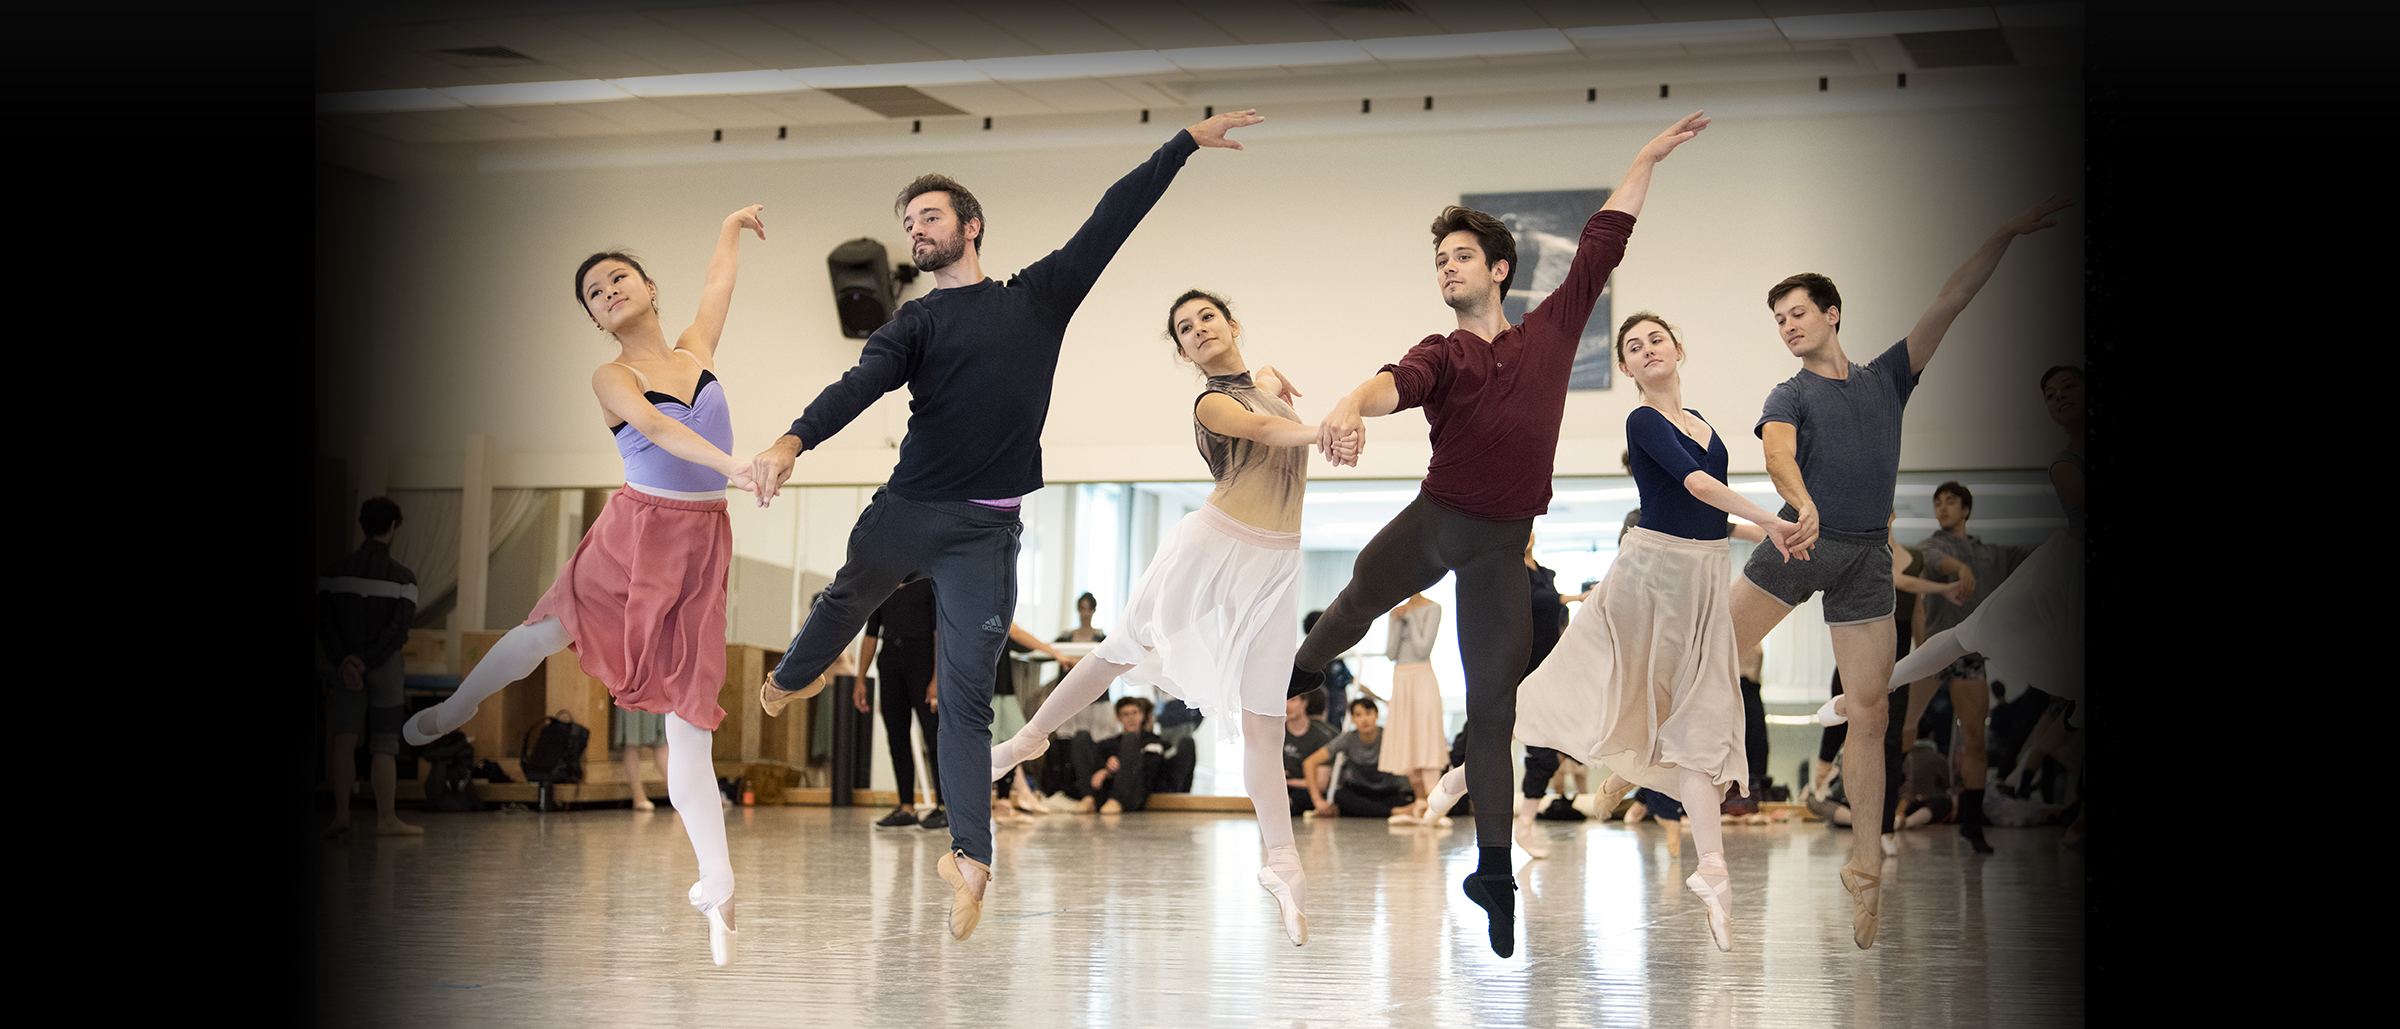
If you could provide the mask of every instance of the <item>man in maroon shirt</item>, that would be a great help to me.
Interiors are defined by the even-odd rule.
[[[1297,650],[1291,691],[1295,695],[1318,686],[1325,663],[1357,643],[1378,615],[1455,570],[1459,643],[1467,675],[1469,796],[1473,797],[1481,862],[1463,890],[1489,913],[1491,946],[1503,958],[1513,953],[1513,878],[1509,856],[1513,787],[1510,754],[1518,686],[1530,653],[1531,629],[1522,561],[1534,517],[1546,512],[1565,396],[1577,344],[1602,288],[1620,260],[1656,164],[1710,123],[1695,111],[1646,144],[1607,203],[1584,227],[1568,276],[1520,325],[1509,325],[1500,306],[1515,272],[1515,241],[1504,225],[1488,214],[1452,206],[1433,222],[1437,287],[1457,316],[1457,331],[1427,338],[1341,400],[1321,422],[1320,446],[1336,460],[1336,444],[1363,450],[1363,419],[1422,406],[1431,428],[1432,459],[1418,498],[1378,533],[1354,562],[1354,576]]]

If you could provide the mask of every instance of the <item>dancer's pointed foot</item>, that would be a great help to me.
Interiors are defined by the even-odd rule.
[[[1022,763],[1035,759],[1045,753],[1050,746],[1049,734],[1028,725],[1006,740],[991,747],[991,780],[995,782],[1007,776]]]
[[[1287,698],[1300,696],[1321,686],[1324,678],[1322,671],[1309,672],[1294,667],[1287,689]]]
[[[1701,855],[1699,870],[1686,880],[1687,888],[1700,897],[1707,908],[1708,921],[1713,940],[1721,951],[1731,951],[1730,924],[1731,893],[1729,877],[1723,854],[1719,851]]]
[[[1516,844],[1534,858],[1545,859],[1549,852],[1547,843],[1540,838],[1535,825],[1535,817],[1538,812],[1540,801],[1536,799],[1523,799],[1513,825],[1513,837]]]
[[[479,708],[470,708],[453,722],[446,723],[441,717],[443,709],[452,705],[445,703],[430,707],[405,720],[401,728],[401,735],[409,745],[421,747],[430,745],[473,718]]]
[[[1445,775],[1436,779],[1435,785],[1429,793],[1426,806],[1420,818],[1425,824],[1449,824],[1448,813],[1464,794],[1449,792],[1447,786],[1449,778]]]
[[[1304,910],[1305,888],[1305,874],[1301,869],[1296,847],[1278,847],[1270,850],[1267,865],[1260,870],[1257,877],[1259,882],[1278,903],[1287,935],[1296,947],[1307,943],[1307,924]]]
[[[1489,915],[1489,939],[1491,947],[1498,956],[1505,958],[1512,956],[1514,948],[1514,893],[1517,887],[1512,875],[1503,874],[1492,875],[1472,874],[1463,882],[1463,893]]]
[[[1854,941],[1861,950],[1872,947],[1879,929],[1880,879],[1879,874],[1859,870],[1853,866],[1845,865],[1840,874],[1841,881],[1853,899],[1854,915]]]
[[[1815,718],[1819,725],[1832,726],[1846,724],[1847,718],[1842,709],[1842,695],[1836,695],[1828,700],[1816,713]]]
[[[992,873],[990,866],[969,858],[963,851],[954,849],[937,863],[937,873],[953,890],[950,917],[950,930],[955,939],[964,940],[969,938],[979,923],[986,892]]]
[[[734,918],[733,900],[729,897],[718,905],[703,907],[701,898],[702,884],[696,881],[687,893],[687,900],[701,911],[708,922],[711,959],[717,967],[727,966],[733,960],[737,935]]]
[[[760,688],[760,703],[765,714],[770,717],[777,716],[791,703],[817,696],[832,680],[829,672],[820,676],[806,686],[796,690],[786,690],[778,686],[771,676],[763,682]]]

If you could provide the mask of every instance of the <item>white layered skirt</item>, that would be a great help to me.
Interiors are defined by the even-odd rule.
[[[1519,688],[1516,736],[1527,745],[1553,748],[1587,765],[1602,765],[1640,786],[1677,796],[1681,769],[1707,773],[1714,783],[1746,792],[1749,777],[1744,746],[1744,716],[1730,607],[1731,562],[1728,542],[1689,540],[1638,527],[1628,531],[1607,576],[1583,605],[1555,648]]]
[[[1131,683],[1154,685],[1198,710],[1218,727],[1219,739],[1238,739],[1242,710],[1282,718],[1298,637],[1299,534],[1257,529],[1205,504],[1178,523],[1136,586],[1117,629],[1092,652],[1097,659],[1136,666],[1121,677]]]

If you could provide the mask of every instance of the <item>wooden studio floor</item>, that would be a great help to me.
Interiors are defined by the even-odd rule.
[[[946,934],[947,890],[932,871],[948,833],[872,828],[881,808],[737,808],[727,813],[742,942],[732,967],[709,964],[704,920],[683,901],[697,868],[674,812],[659,811],[405,813],[427,829],[423,838],[352,837],[318,844],[318,1022],[337,1026],[1134,1026],[1419,1027],[1442,1026],[2075,1026],[2084,1022],[2083,883],[2080,851],[2060,849],[2058,828],[1989,830],[1998,854],[1978,858],[1946,826],[1902,833],[1900,855],[1887,862],[1882,935],[1871,952],[1852,946],[1848,898],[1836,879],[1850,833],[1815,823],[1724,827],[1735,887],[1734,952],[1714,949],[1699,901],[1681,886],[1698,859],[1688,835],[1678,861],[1656,823],[1539,823],[1552,852],[1519,868],[1519,945],[1510,960],[1489,951],[1482,915],[1457,888],[1475,861],[1471,817],[1439,831],[1344,818],[1294,822],[1309,880],[1310,943],[1295,949],[1282,933],[1273,900],[1253,882],[1261,850],[1248,814],[1050,815],[1038,825],[997,830],[997,878],[978,932],[963,943]]]

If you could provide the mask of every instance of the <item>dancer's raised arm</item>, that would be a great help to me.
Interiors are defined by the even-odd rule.
[[[677,342],[677,348],[692,351],[705,365],[712,364],[729,309],[738,269],[741,231],[754,230],[761,241],[765,239],[761,205],[749,205],[726,217],[711,258],[694,322],[682,333]]]
[[[1637,218],[1643,206],[1653,169],[1680,145],[1695,137],[1713,121],[1702,111],[1696,111],[1679,120],[1646,144],[1636,157],[1618,186],[1601,209],[1619,211]]]
[[[2052,196],[2026,210],[2002,225],[1945,283],[1934,302],[1925,312],[1907,337],[1911,373],[1921,372],[1929,362],[1952,323],[1989,279],[2015,237],[2055,226],[2051,216],[2074,203]]]

